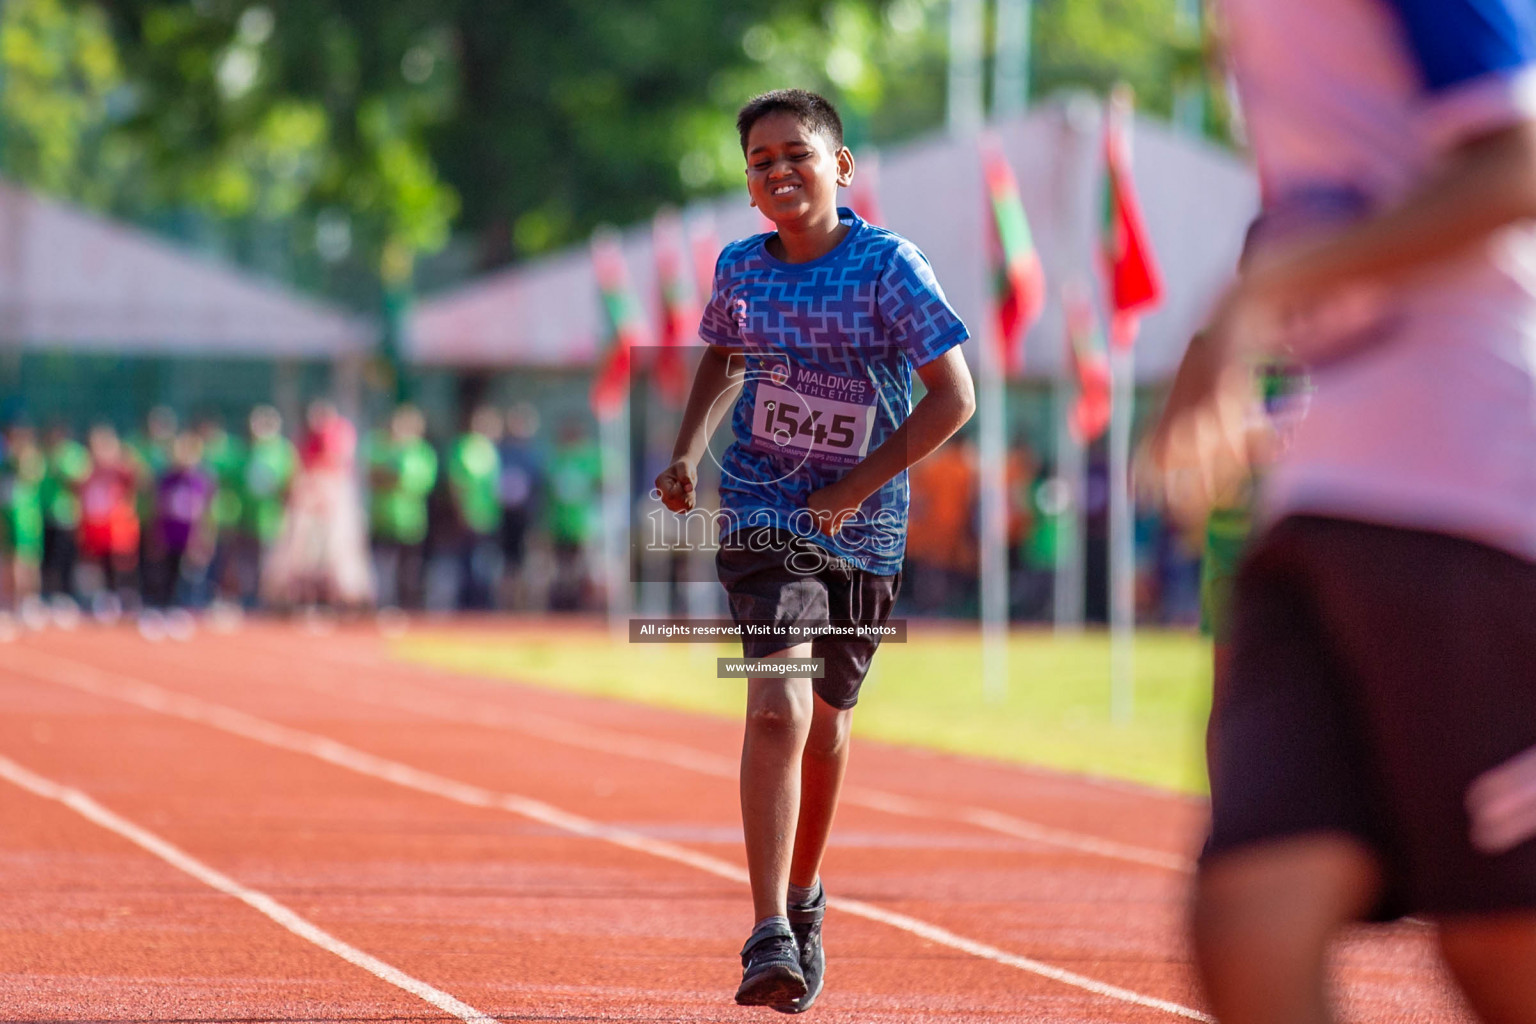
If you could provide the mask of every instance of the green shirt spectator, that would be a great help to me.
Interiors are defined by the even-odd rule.
[[[599,449],[594,445],[584,442],[562,446],[555,451],[549,463],[547,476],[548,492],[547,512],[550,535],[554,542],[575,545],[585,544],[595,528],[600,501],[601,463]]]
[[[297,464],[296,452],[291,442],[280,434],[254,440],[243,463],[239,484],[240,532],[257,539],[264,545],[276,541],[283,528],[286,510],[286,498]]]
[[[60,530],[71,531],[79,526],[81,518],[81,506],[78,490],[90,474],[92,466],[90,455],[84,445],[68,437],[62,437],[53,443],[46,452],[46,464],[39,488],[39,501],[46,523]]]
[[[1038,571],[1055,571],[1063,512],[1062,484],[1052,475],[1041,475],[1030,488],[1030,499],[1034,514],[1032,524],[1023,542],[1025,564]]]
[[[376,539],[413,545],[424,541],[428,523],[427,498],[436,480],[438,470],[437,455],[423,438],[388,434],[376,434],[369,446],[367,462],[372,490],[370,500],[370,530]]]
[[[43,515],[39,488],[46,472],[46,460],[31,441],[16,440],[6,446],[4,458],[0,460],[0,551],[34,564],[41,560],[43,541]]]
[[[203,464],[206,471],[214,479],[216,489],[209,507],[209,519],[221,535],[237,529],[242,521],[242,503],[243,477],[247,453],[241,440],[221,428],[211,428],[202,433],[204,447]]]
[[[470,431],[457,438],[448,452],[447,469],[455,508],[464,524],[475,533],[485,536],[494,533],[499,525],[501,513],[498,492],[500,458],[494,440],[477,431]]]

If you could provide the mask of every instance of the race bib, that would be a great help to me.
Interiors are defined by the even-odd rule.
[[[873,422],[876,397],[873,383],[863,378],[847,377],[770,360],[757,384],[750,448],[757,451],[832,466],[854,466],[866,456]]]

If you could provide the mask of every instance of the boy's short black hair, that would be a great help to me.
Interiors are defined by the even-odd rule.
[[[835,107],[821,95],[803,89],[782,89],[759,95],[742,107],[738,114],[737,123],[742,150],[746,152],[750,130],[762,117],[778,113],[789,113],[795,116],[803,126],[826,137],[834,153],[844,146],[842,121]]]

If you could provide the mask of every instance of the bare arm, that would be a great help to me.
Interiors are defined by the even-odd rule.
[[[1275,343],[1272,327],[1284,309],[1310,304],[1341,286],[1398,281],[1456,255],[1515,221],[1536,217],[1536,123],[1527,121],[1469,142],[1450,154],[1438,172],[1397,206],[1325,236],[1260,255],[1217,306],[1204,340],[1187,352],[1172,393],[1146,453],[1158,485],[1176,515],[1188,522],[1198,518],[1247,468],[1248,446],[1243,409],[1252,392],[1236,352],[1241,347],[1263,348]],[[1325,352],[1299,352],[1302,358],[1321,356]]]
[[[960,349],[958,345],[916,370],[928,391],[904,422],[880,445],[841,479],[812,493],[807,500],[807,507],[816,513],[824,533],[835,534],[844,520],[855,512],[862,502],[887,482],[935,450],[967,421],[975,411],[974,385]]]
[[[655,484],[666,507],[678,513],[694,508],[697,466],[722,419],[733,408],[742,386],[743,367],[740,355],[725,347],[711,345],[707,347],[698,365],[673,452],[673,461],[657,478]]]
[[[1400,204],[1326,236],[1258,256],[1233,297],[1272,308],[1315,301],[1334,289],[1360,283],[1390,283],[1462,252],[1504,226],[1523,219],[1536,218],[1536,123],[1528,121],[1467,142],[1447,156],[1441,168]]]

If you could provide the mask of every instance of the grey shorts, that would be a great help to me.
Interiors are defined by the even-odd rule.
[[[1387,900],[1378,917],[1415,913],[1447,915],[1536,908],[1536,565],[1487,546],[1444,535],[1329,518],[1296,516],[1282,520],[1257,541],[1238,572],[1233,598],[1230,671],[1210,722],[1212,830],[1204,858],[1263,841],[1323,832],[1351,834],[1375,851],[1386,873]]]
[[[785,531],[766,526],[738,530],[723,539],[716,559],[719,578],[727,592],[733,619],[737,625],[792,626],[881,626],[888,620],[901,584],[901,574],[882,576],[841,564],[829,550]],[[854,707],[880,638],[818,637],[812,641],[812,656],[824,659],[825,677],[813,680],[814,693],[832,707],[843,710]],[[743,657],[763,658],[794,645],[794,641],[779,637],[743,637]]]

